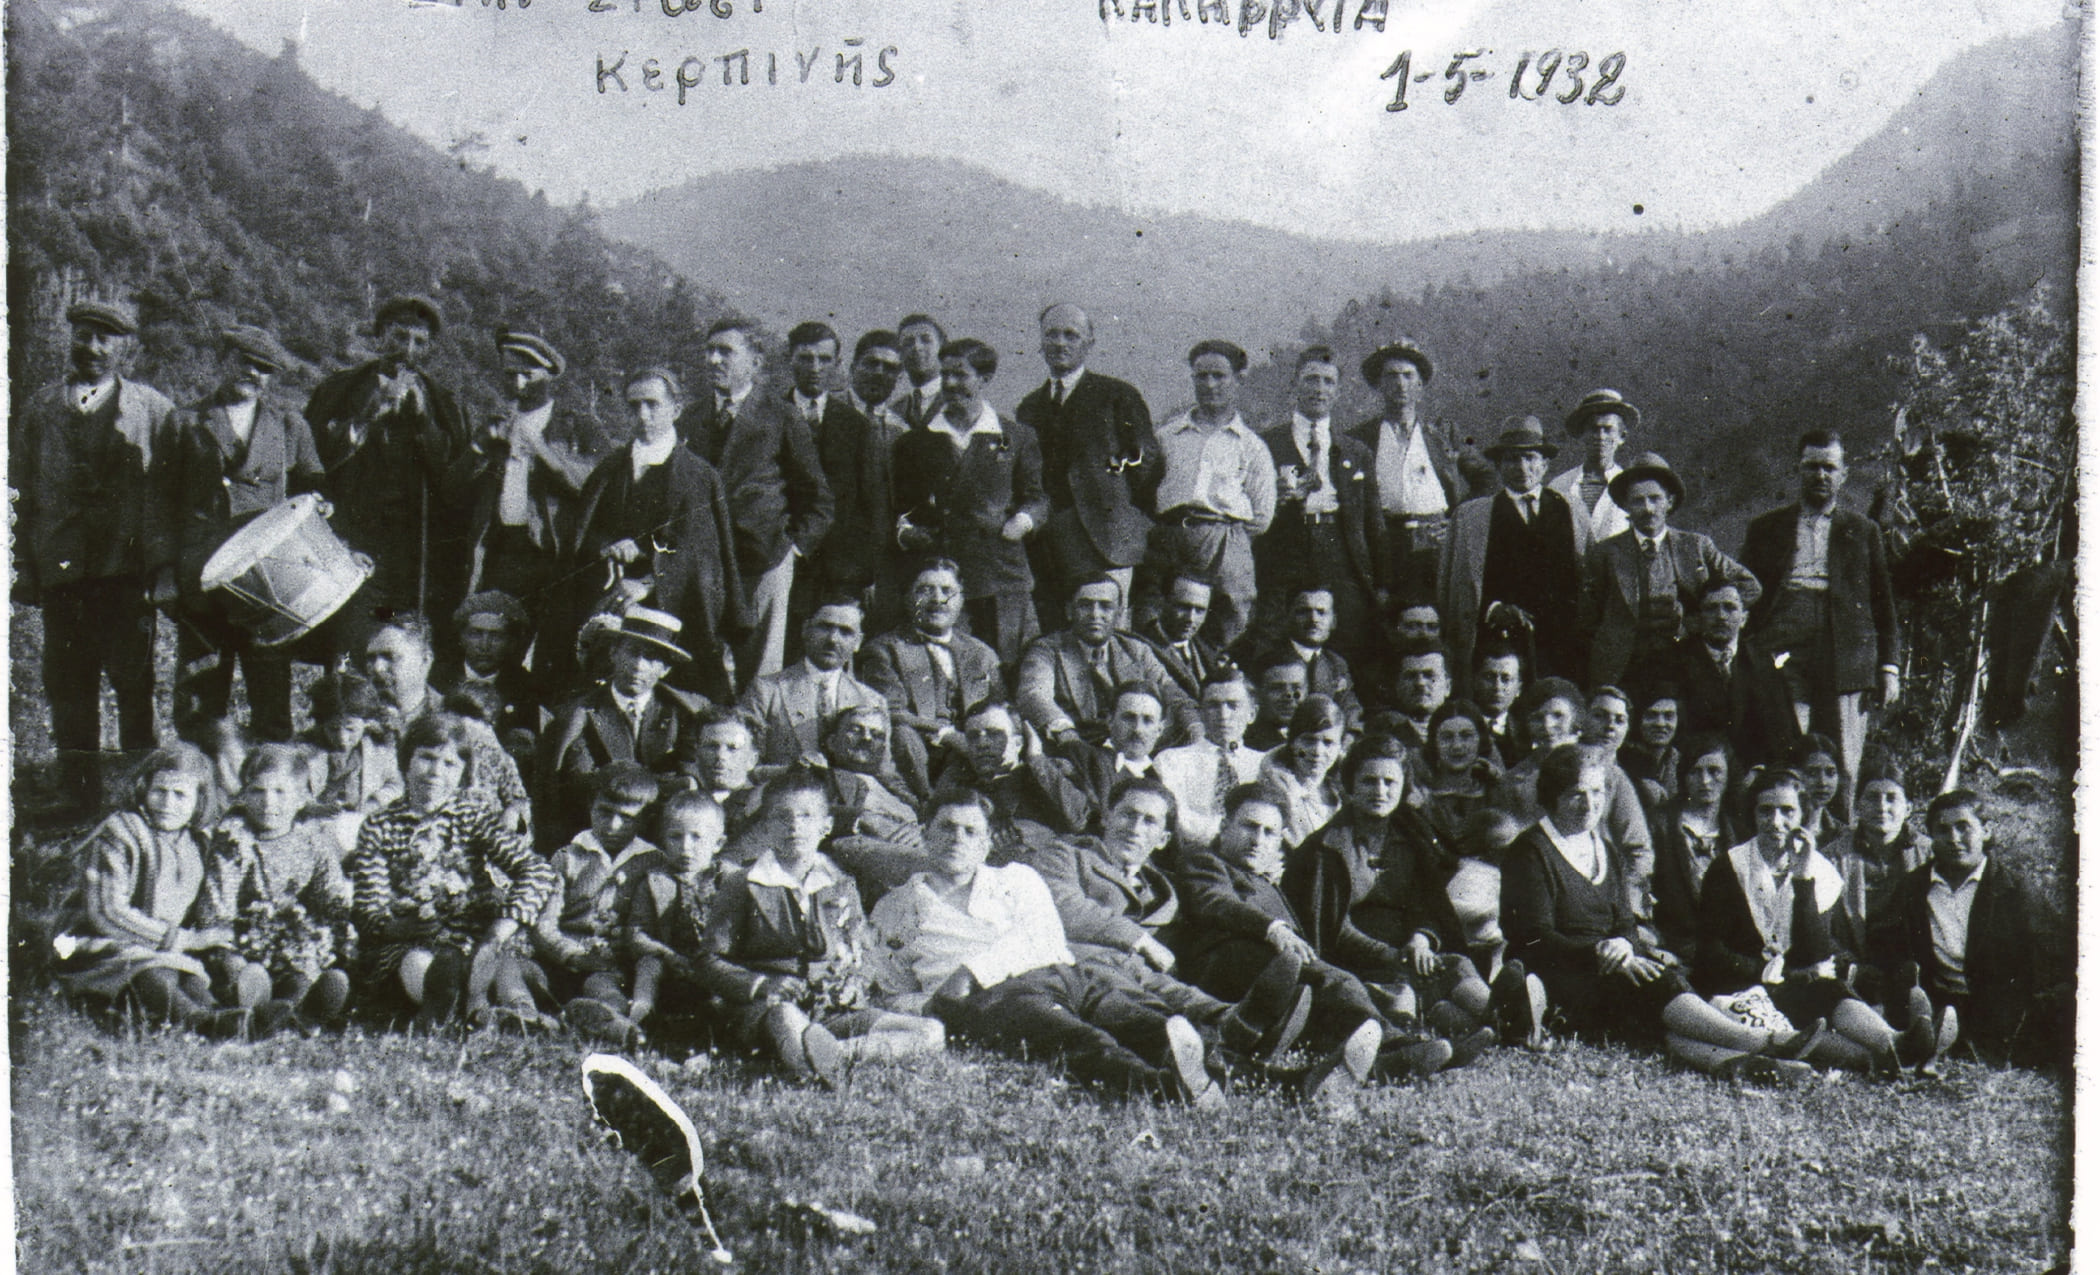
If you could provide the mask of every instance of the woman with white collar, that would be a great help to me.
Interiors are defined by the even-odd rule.
[[[1851,954],[1838,950],[1833,922],[1841,917],[1844,878],[1802,830],[1803,780],[1789,769],[1755,771],[1748,787],[1757,835],[1714,858],[1700,890],[1696,982],[1703,993],[1731,998],[1761,988],[1779,1012],[1795,1023],[1825,1018],[1834,1030],[1807,1055],[1810,1062],[1884,1074],[1928,1061],[1935,1050],[1932,1023],[1922,1019],[1900,1036],[1840,978],[1840,962],[1850,964]]]
[[[1553,748],[1539,767],[1539,797],[1548,812],[1510,847],[1503,869],[1502,922],[1510,959],[1518,959],[1543,982],[1548,998],[1566,1023],[1578,1033],[1653,1035],[1657,1023],[1676,1042],[1688,1041],[1717,1060],[1743,1055],[1776,1060],[1798,1058],[1823,1034],[1820,1022],[1799,1033],[1749,1027],[1696,995],[1679,970],[1643,949],[1612,857],[1596,828],[1607,806],[1609,756],[1592,746],[1565,744]]]

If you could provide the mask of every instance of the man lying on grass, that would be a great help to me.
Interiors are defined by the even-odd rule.
[[[986,867],[991,841],[989,801],[973,792],[950,792],[934,799],[924,835],[934,868],[916,876],[879,902],[872,920],[889,956],[883,977],[897,991],[926,994],[926,1012],[940,1018],[954,1034],[1020,1057],[1062,1057],[1070,1075],[1115,1095],[1151,1095],[1204,1107],[1224,1105],[1223,1058],[1197,1028],[1154,993],[1105,964],[1075,961],[1048,885],[1026,864]],[[1359,1082],[1368,1075],[1379,1039],[1373,1030],[1352,1035],[1344,1047],[1295,1075],[1300,1095],[1319,1096],[1329,1077]]]

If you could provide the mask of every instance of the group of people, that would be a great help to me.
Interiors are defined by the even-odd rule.
[[[1932,1065],[1960,1039],[1990,1057],[2050,1058],[2061,1018],[2025,885],[1991,849],[1992,812],[1973,791],[1939,794],[1915,827],[1902,774],[1866,748],[1870,703],[1897,695],[1898,628],[1880,531],[1840,506],[1845,450],[1827,431],[1799,438],[1800,501],[1754,520],[1739,557],[1672,523],[1686,486],[1659,454],[1620,455],[1641,414],[1615,390],[1589,392],[1562,423],[1582,461],[1547,480],[1560,446],[1528,415],[1476,452],[1426,409],[1430,356],[1404,338],[1360,361],[1383,410],[1339,427],[1340,356],[1322,345],[1298,353],[1290,409],[1258,429],[1242,416],[1243,349],[1211,338],[1189,351],[1194,406],[1157,423],[1135,387],[1089,369],[1092,322],[1069,303],[1039,316],[1047,378],[1006,415],[988,400],[997,354],[919,314],[859,338],[841,378],[839,336],[819,322],[787,334],[787,385],[767,387],[761,331],[732,318],[708,329],[702,392],[660,366],[624,378],[630,429],[610,431],[558,402],[563,354],[533,332],[496,334],[511,409],[475,428],[421,364],[443,324],[436,301],[404,296],[376,313],[380,359],[322,379],[300,412],[272,388],[298,362],[264,329],[226,330],[218,386],[188,408],[123,375],[137,316],[111,302],[73,306],[72,376],[35,397],[14,421],[18,598],[43,608],[45,687],[69,793],[100,793],[99,677],[115,688],[130,786],[78,849],[78,884],[53,932],[61,985],[215,1035],[326,1027],[353,1010],[438,1031],[460,1021],[576,1033],[620,1045],[755,1048],[795,1075],[832,1083],[856,1060],[938,1052],[951,1036],[1042,1059],[1106,1089],[1215,1104],[1235,1085],[1272,1084],[1309,1098],[1444,1069],[1557,1030],[1646,1038],[1701,1069],[1789,1081],[1828,1065],[1887,1075]],[[263,645],[199,581],[202,562],[249,519],[309,490],[373,573],[347,608],[296,644]],[[155,747],[150,649],[157,608],[177,619],[176,742]],[[229,711],[237,662],[250,709]],[[302,694],[294,660],[325,667]]]

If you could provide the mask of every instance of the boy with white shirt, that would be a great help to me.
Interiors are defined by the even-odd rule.
[[[1228,666],[1203,684],[1200,705],[1206,737],[1197,743],[1163,750],[1152,759],[1161,781],[1174,793],[1179,811],[1179,842],[1184,853],[1214,845],[1225,818],[1224,798],[1234,787],[1256,781],[1264,754],[1245,745],[1245,735],[1254,718],[1254,699],[1244,673],[1236,666]]]

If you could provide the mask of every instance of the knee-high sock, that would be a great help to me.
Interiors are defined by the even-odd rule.
[[[1744,1052],[1755,1052],[1765,1047],[1771,1038],[1769,1033],[1749,1027],[1717,1009],[1693,993],[1687,992],[1674,997],[1664,1008],[1662,1018],[1666,1029],[1693,1041]]]

